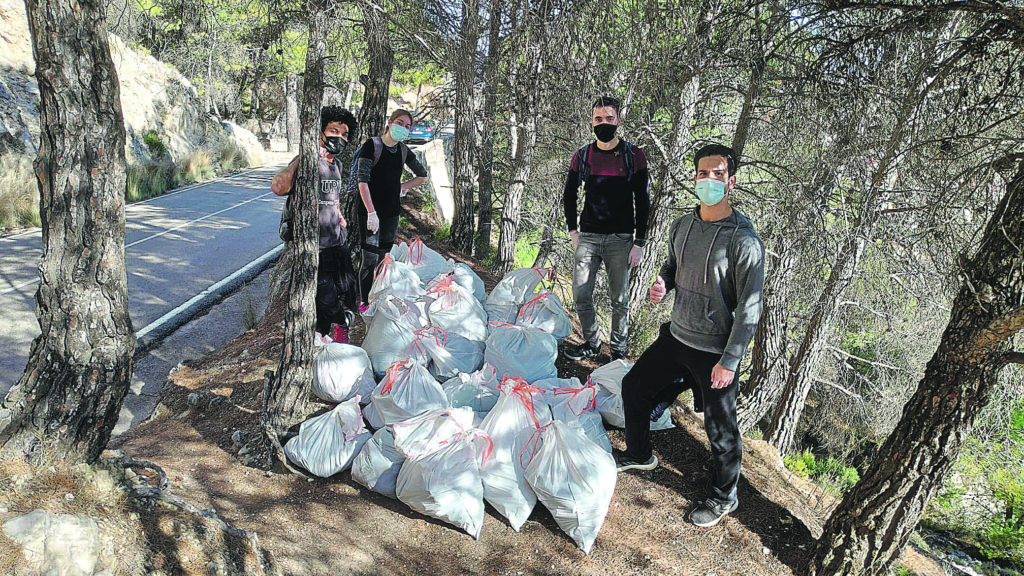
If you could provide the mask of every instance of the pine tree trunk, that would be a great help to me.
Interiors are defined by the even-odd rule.
[[[511,114],[510,119],[512,126],[511,150],[512,160],[511,181],[508,188],[500,219],[499,243],[495,269],[495,273],[501,276],[515,268],[515,246],[518,234],[518,227],[523,194],[526,182],[532,170],[533,154],[537,137],[536,122],[531,99],[525,98],[518,103],[517,110]]]
[[[455,77],[455,116],[454,159],[455,177],[453,194],[454,198],[454,213],[450,231],[450,239],[453,246],[467,254],[472,253],[475,227],[475,177],[473,163],[476,140],[474,95],[476,55],[479,32],[479,0],[462,0],[462,22],[459,34],[459,46],[456,54]]]
[[[811,563],[811,575],[886,575],[894,567],[929,501],[952,468],[979,412],[987,403],[1012,337],[1024,328],[1024,169],[1021,165],[986,228],[975,259],[961,271],[967,278],[954,302],[949,323],[917,389],[903,409],[903,416],[860,481],[847,493],[824,527]]]
[[[294,152],[299,149],[300,125],[298,98],[298,89],[299,83],[297,74],[289,74],[285,80],[285,107],[286,133],[288,152]]]
[[[501,39],[499,35],[502,15],[502,0],[492,0],[489,26],[488,51],[484,83],[484,98],[481,141],[478,153],[478,227],[473,256],[482,259],[490,253],[493,230],[494,123],[497,106],[498,82],[498,70]]]
[[[681,86],[678,101],[678,112],[674,120],[670,141],[660,162],[652,172],[650,219],[648,225],[647,242],[643,251],[640,264],[630,272],[629,302],[631,325],[641,325],[647,322],[644,315],[655,312],[652,307],[647,306],[649,290],[666,256],[669,222],[669,208],[675,196],[677,189],[671,182],[670,176],[683,165],[682,157],[690,142],[691,129],[700,90],[700,75],[692,74]],[[630,329],[627,346],[631,354],[638,355],[650,342],[640,341],[645,331]]]
[[[95,461],[108,442],[130,384],[136,339],[128,311],[124,245],[125,227],[125,137],[118,79],[110,54],[103,4],[90,1],[26,0],[26,9],[32,36],[40,98],[41,145],[34,165],[40,196],[43,246],[36,314],[42,334],[33,341],[25,373],[0,403],[0,446],[5,453],[22,454],[42,450],[58,457]]]
[[[359,115],[360,137],[352,142],[360,145],[366,138],[382,134],[385,123],[390,82],[394,65],[394,56],[389,37],[387,20],[372,3],[365,3],[362,8],[365,35],[367,44],[368,73],[360,79],[364,86],[363,100]]]
[[[316,277],[318,262],[318,208],[317,204],[319,184],[319,119],[324,87],[323,70],[330,27],[326,7],[321,0],[311,0],[307,3],[309,16],[309,34],[301,112],[302,121],[300,159],[296,175],[294,196],[295,240],[289,244],[291,266],[287,282],[289,297],[285,320],[282,352],[277,373],[266,380],[261,421],[267,440],[276,448],[279,461],[285,462],[278,442],[305,417],[312,378],[312,363],[314,354]]]

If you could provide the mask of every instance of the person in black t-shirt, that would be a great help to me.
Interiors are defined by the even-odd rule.
[[[383,135],[368,139],[362,146],[357,156],[355,167],[359,193],[358,213],[364,236],[362,255],[363,259],[359,271],[362,302],[367,302],[374,271],[381,258],[391,250],[397,231],[400,214],[401,198],[427,180],[427,171],[408,147],[402,141],[407,138],[413,123],[411,112],[398,108],[390,116]],[[406,167],[416,176],[408,181],[402,182],[403,171]]]
[[[609,296],[612,303],[612,329],[609,343],[611,360],[624,358],[629,324],[628,309],[629,270],[639,264],[646,237],[650,207],[648,188],[649,175],[646,157],[642,149],[616,136],[615,132],[621,121],[619,100],[611,97],[600,97],[593,105],[591,122],[598,141],[585,146],[572,156],[563,194],[565,218],[574,249],[573,293],[576,311],[582,327],[584,342],[577,346],[566,346],[565,355],[573,360],[599,355],[600,339],[593,302],[593,292],[598,271],[603,261],[608,277]],[[578,194],[582,186],[585,196],[583,210],[577,215]]]
[[[321,111],[320,156],[318,166],[320,177],[320,188],[318,196],[319,254],[316,301],[316,329],[319,334],[330,337],[335,342],[348,343],[347,329],[350,317],[356,308],[356,279],[350,255],[345,246],[347,224],[340,210],[340,194],[344,191],[347,181],[344,177],[345,169],[339,156],[347,145],[349,134],[354,134],[358,126],[356,118],[346,109],[336,106],[326,106]],[[280,197],[291,193],[299,159],[297,155],[287,167],[277,174],[271,184],[271,190]]]

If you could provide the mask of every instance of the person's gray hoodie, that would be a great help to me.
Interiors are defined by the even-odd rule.
[[[731,215],[721,220],[710,222],[700,220],[699,206],[671,223],[667,258],[659,274],[665,281],[667,290],[676,289],[671,321],[671,333],[679,340],[695,349],[722,354],[719,365],[736,372],[745,350],[753,336],[761,313],[761,302],[764,274],[764,247],[749,219],[734,209]]]

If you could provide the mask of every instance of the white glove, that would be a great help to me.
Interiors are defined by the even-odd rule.
[[[628,255],[628,264],[630,268],[637,267],[640,263],[642,255],[642,247],[634,245],[631,249]]]
[[[371,232],[375,233],[379,230],[380,222],[378,217],[375,211],[368,213],[367,218],[367,227]]]

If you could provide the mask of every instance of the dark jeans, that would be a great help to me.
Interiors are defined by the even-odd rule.
[[[388,217],[379,217],[380,225],[377,232],[371,232],[366,226],[367,213],[360,210],[359,215],[361,228],[364,232],[362,246],[362,261],[359,272],[361,296],[363,302],[368,302],[368,297],[373,280],[374,273],[378,264],[393,247],[399,224],[400,216]]]
[[[622,390],[625,418],[627,455],[642,462],[651,457],[650,417],[654,408],[663,401],[671,402],[686,389],[693,390],[695,410],[704,412],[705,430],[710,443],[713,475],[707,489],[707,496],[721,504],[730,504],[736,500],[736,490],[740,474],[742,450],[742,440],[736,417],[737,382],[733,381],[727,388],[711,389],[711,371],[722,355],[697,350],[677,340],[671,333],[667,323],[661,326],[659,337],[641,356],[623,379]]]
[[[603,261],[607,272],[609,296],[612,306],[612,326],[609,344],[612,351],[625,352],[629,323],[629,304],[628,299],[629,277],[628,255],[633,245],[633,234],[604,234],[581,232],[574,257],[573,292],[575,306],[585,340],[596,348],[600,348],[600,340],[595,309],[593,302],[593,294],[598,271]]]
[[[354,311],[356,307],[356,298],[355,273],[349,252],[344,246],[326,248],[320,251],[315,302],[316,306],[316,331],[321,334],[328,334],[332,324],[346,325],[345,309]]]

